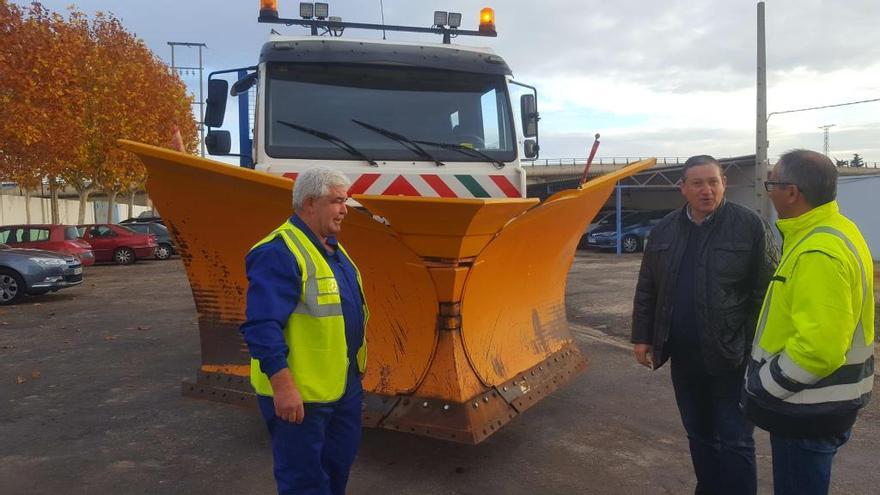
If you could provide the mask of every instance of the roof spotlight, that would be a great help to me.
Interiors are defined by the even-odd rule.
[[[462,14],[458,13],[450,12],[448,15],[448,24],[450,28],[458,28],[461,24]]]
[[[448,22],[448,12],[444,11],[434,11],[434,26],[445,26]]]
[[[302,2],[300,4],[300,17],[307,19],[311,19],[314,15],[314,3]]]
[[[314,5],[315,9],[314,13],[316,18],[321,19],[326,19],[329,15],[329,3],[320,3],[316,2]]]

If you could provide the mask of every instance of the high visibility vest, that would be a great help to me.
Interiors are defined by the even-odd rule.
[[[341,398],[346,388],[349,362],[342,307],[338,284],[329,265],[305,232],[287,221],[252,247],[252,250],[278,237],[282,238],[295,258],[301,274],[301,285],[300,298],[283,331],[284,338],[289,348],[287,363],[304,402],[317,403],[332,402]],[[258,395],[273,396],[273,391],[269,378],[260,368],[259,361],[252,358],[250,372],[251,384]],[[355,268],[358,284],[362,294],[365,328],[369,314],[360,273],[342,246],[338,245],[339,250],[350,260]],[[358,368],[362,374],[365,370],[367,353],[366,334],[357,354]]]
[[[836,202],[830,202],[796,218],[778,221],[778,225],[784,236],[782,259],[768,288],[757,325],[745,391],[768,409],[787,415],[800,416],[835,414],[857,409],[867,404],[873,385],[874,357],[874,320],[873,263],[870,251],[857,227],[839,212]]]

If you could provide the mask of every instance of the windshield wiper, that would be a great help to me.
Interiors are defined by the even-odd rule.
[[[453,143],[443,143],[418,140],[415,142],[420,144],[437,147],[444,149],[451,150],[475,157],[481,158],[492,163],[499,170],[505,167],[505,163],[492,157],[491,156],[472,147]]]
[[[445,166],[445,163],[437,159],[417,144],[417,142],[407,137],[392,131],[382,128],[354,119],[352,119],[353,122],[390,139],[397,141],[410,151],[411,151],[421,158],[432,161],[438,166]]]
[[[342,139],[328,133],[314,129],[302,126],[281,120],[277,120],[278,123],[299,131],[319,138],[327,141],[350,154],[367,162],[374,167],[378,167],[379,166],[377,162],[369,158],[360,151]]]

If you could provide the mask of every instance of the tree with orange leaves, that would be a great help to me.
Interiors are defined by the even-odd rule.
[[[63,184],[75,188],[80,196],[79,222],[84,221],[86,203],[90,194],[100,187],[109,197],[108,218],[112,213],[116,195],[142,188],[145,177],[143,166],[134,156],[116,147],[116,139],[125,138],[156,145],[167,145],[172,125],[180,129],[185,149],[194,153],[197,132],[191,109],[191,100],[182,81],[114,16],[98,13],[91,19],[73,7],[67,17],[50,12],[35,1],[26,11],[0,0],[0,175],[16,182],[28,192],[46,181],[53,195],[53,221],[57,221],[57,190]]]
[[[28,200],[31,192],[47,182],[53,194],[57,191],[59,164],[67,160],[74,151],[57,130],[66,119],[64,103],[68,99],[66,73],[56,72],[53,57],[63,56],[63,49],[55,31],[57,19],[35,2],[26,13],[5,0],[0,0],[0,168],[6,178],[19,184]],[[57,203],[53,203],[53,221],[58,221]],[[30,219],[29,207],[26,215]]]

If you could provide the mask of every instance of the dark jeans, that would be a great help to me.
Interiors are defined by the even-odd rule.
[[[301,425],[282,420],[275,415],[273,397],[258,396],[260,408],[270,433],[274,460],[274,472],[279,495],[344,495],[350,469],[355,459],[361,436],[361,406],[363,394],[358,378],[350,379],[349,386],[344,395],[338,402],[327,404],[305,404],[305,416]]]
[[[687,433],[692,461],[697,480],[695,494],[715,494],[748,495],[757,493],[756,466],[753,433],[754,426],[749,422],[738,406],[744,373],[739,371],[719,376],[712,376],[705,372],[698,351],[685,358],[672,354],[671,373],[676,399],[683,425]]]
[[[849,438],[851,429],[843,433],[829,437],[805,439],[791,438],[771,434],[772,457],[774,488],[774,495],[824,495],[828,493],[833,459],[838,450]]]

